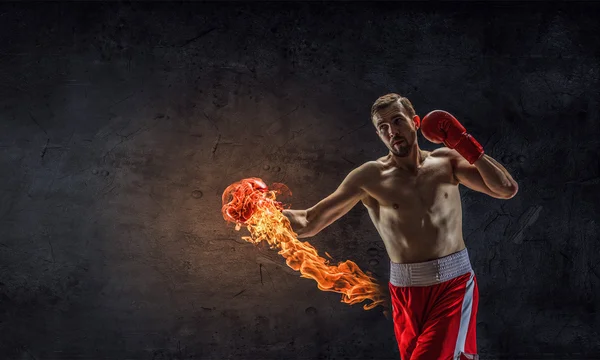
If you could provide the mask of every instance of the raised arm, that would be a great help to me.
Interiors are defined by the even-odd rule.
[[[451,159],[453,172],[457,181],[476,191],[481,192],[498,199],[509,199],[515,196],[518,191],[518,184],[503,166],[488,155],[484,154],[484,150],[480,143],[469,134],[461,123],[450,113],[440,110],[434,110],[426,115],[422,120],[421,131],[424,137],[434,143],[444,143],[447,148],[436,149],[436,153],[448,155]]]
[[[449,157],[451,163],[454,176],[459,183],[475,191],[483,193],[498,199],[509,199],[515,196],[518,191],[518,184],[504,167],[491,157],[485,154],[472,165],[454,150],[446,148],[440,148],[433,151],[437,154]]]
[[[297,233],[299,238],[303,238],[310,237],[315,235],[345,214],[357,204],[366,194],[363,188],[368,175],[369,163],[366,163],[350,172],[334,192],[307,210],[284,210],[283,213],[290,221],[293,230]]]

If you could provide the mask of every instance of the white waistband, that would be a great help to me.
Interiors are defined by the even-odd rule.
[[[395,286],[401,287],[416,286],[428,286],[441,283],[472,271],[472,269],[467,250],[466,248],[460,251],[444,257],[426,262],[405,264],[390,261],[390,283]]]

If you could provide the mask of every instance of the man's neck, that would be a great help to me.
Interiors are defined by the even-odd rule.
[[[412,148],[408,156],[404,157],[400,157],[396,156],[391,152],[389,154],[394,165],[398,168],[406,171],[412,173],[416,173],[421,166],[424,160],[424,154],[416,143]]]

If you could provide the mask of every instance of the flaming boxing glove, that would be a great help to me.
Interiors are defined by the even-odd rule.
[[[438,110],[434,110],[426,115],[422,120],[421,125],[421,132],[426,139],[434,143],[444,143],[449,149],[454,149],[466,159],[471,164],[483,156],[484,150],[477,140],[473,138],[456,118],[446,111]]]

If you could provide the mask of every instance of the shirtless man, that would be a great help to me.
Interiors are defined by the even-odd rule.
[[[464,242],[462,230],[462,209],[458,184],[498,199],[510,199],[518,192],[518,185],[503,166],[483,152],[481,146],[452,115],[443,111],[432,111],[420,120],[408,99],[393,93],[378,98],[371,108],[371,118],[377,134],[389,151],[388,155],[366,163],[351,171],[334,192],[307,210],[284,210],[283,214],[289,219],[293,230],[302,238],[312,237],[345,214],[360,201],[366,208],[385,245],[391,263],[389,284],[395,333],[402,360],[477,359],[475,319],[478,305],[477,283]],[[447,145],[430,152],[420,149],[417,140],[417,129],[430,141]]]

